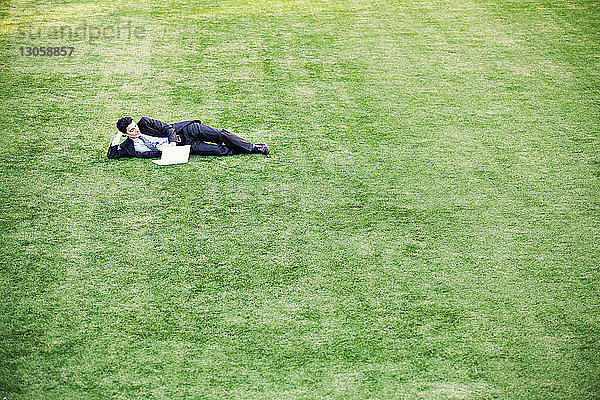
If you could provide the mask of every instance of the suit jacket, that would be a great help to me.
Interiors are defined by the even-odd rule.
[[[141,133],[147,135],[157,137],[168,137],[169,142],[181,142],[180,134],[185,132],[188,125],[195,122],[201,123],[200,120],[185,121],[172,124],[167,124],[158,120],[153,119],[143,116],[137,124]],[[126,157],[151,158],[161,157],[162,151],[136,152],[132,138],[128,138],[119,145],[111,145],[108,150],[107,157],[111,159]]]

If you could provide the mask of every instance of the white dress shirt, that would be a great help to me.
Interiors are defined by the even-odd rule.
[[[141,134],[140,137],[132,138],[134,143],[134,147],[136,152],[148,152],[153,150],[148,147],[141,138],[141,135],[155,146],[161,151],[164,146],[168,146],[169,142],[168,137],[157,137]]]

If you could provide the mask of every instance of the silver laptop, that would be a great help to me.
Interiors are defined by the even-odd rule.
[[[186,145],[182,146],[167,146],[163,147],[162,151],[161,160],[152,160],[153,163],[160,165],[167,165],[187,163],[188,162],[191,145]]]

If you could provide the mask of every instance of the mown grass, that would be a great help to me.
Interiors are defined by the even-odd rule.
[[[444,398],[587,399],[600,397],[599,282],[598,42],[600,9],[594,0],[315,2],[300,0],[263,2],[33,2],[2,2],[2,112],[0,116],[1,213],[0,398],[160,398],[353,399]],[[195,118],[272,146],[270,156],[196,157],[185,165],[159,169],[147,160],[106,160],[106,150],[121,115],[150,116],[170,123]],[[50,26],[77,27],[83,23],[103,27],[126,23],[144,30],[139,36],[49,38]],[[49,43],[76,47],[72,57],[22,57],[17,47]]]

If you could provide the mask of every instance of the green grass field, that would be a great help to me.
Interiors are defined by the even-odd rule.
[[[1,3],[0,224],[0,399],[600,399],[600,5],[596,0],[290,1],[46,1],[5,0]],[[271,145],[270,156],[193,157],[187,165],[159,168],[147,160],[108,160],[105,155],[119,116],[147,116],[167,122],[195,119]],[[24,56],[19,46],[73,46],[72,56]]]

